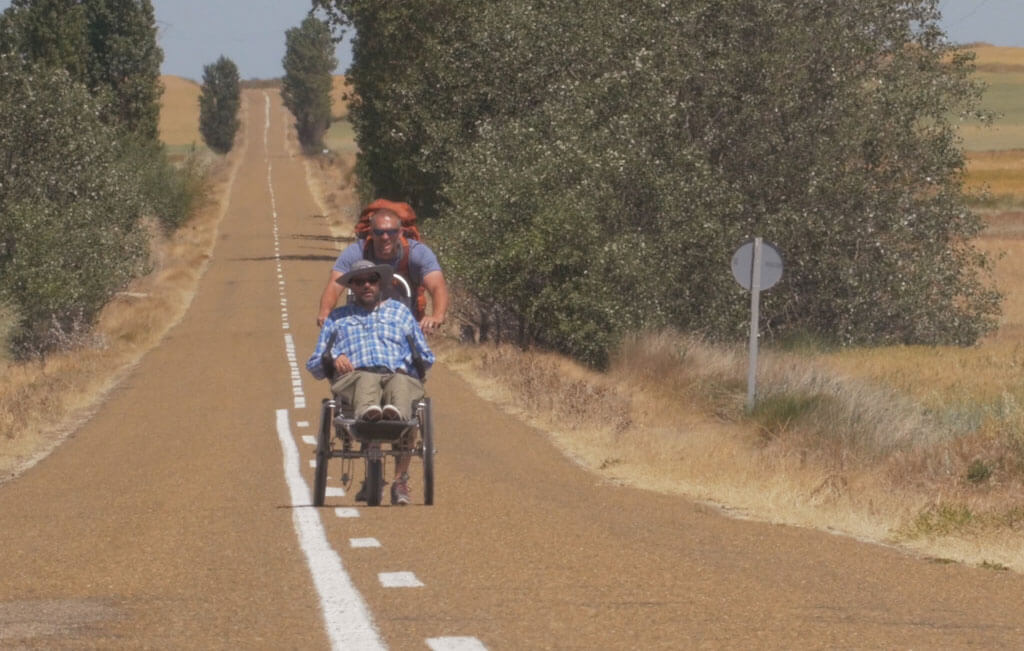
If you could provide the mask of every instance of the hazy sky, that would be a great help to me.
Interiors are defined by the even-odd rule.
[[[243,79],[277,77],[283,74],[281,60],[284,54],[284,31],[299,25],[310,7],[308,0],[153,0],[159,31],[159,41],[165,55],[162,72],[201,81],[203,67],[223,55],[235,61]],[[962,43],[982,41],[995,45],[1024,47],[1024,0],[940,0],[939,4],[944,16],[943,25],[951,40]],[[339,73],[349,66],[350,54],[346,45],[338,47]],[[0,10],[7,8],[11,0],[0,0]]]
[[[939,6],[943,16],[942,25],[950,40],[959,43],[986,42],[993,45],[1024,47],[1024,0],[939,0]]]

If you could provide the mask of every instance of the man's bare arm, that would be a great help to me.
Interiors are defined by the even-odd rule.
[[[447,285],[443,273],[438,269],[427,274],[423,279],[422,284],[430,294],[432,305],[431,315],[424,316],[420,323],[421,329],[425,332],[432,332],[444,322],[449,303],[449,295]]]
[[[331,310],[335,307],[339,297],[343,288],[336,282],[343,274],[333,269],[332,268],[328,282],[322,293],[317,320],[318,327],[322,326]]]

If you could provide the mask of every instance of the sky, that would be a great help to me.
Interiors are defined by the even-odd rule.
[[[964,44],[976,42],[985,42],[992,45],[1005,46],[1024,47],[1024,0],[940,0],[938,4],[943,16],[941,24],[949,39],[954,42]]]
[[[165,56],[162,72],[201,81],[204,66],[214,62],[222,55],[235,62],[243,79],[279,77],[283,75],[281,60],[284,55],[284,31],[299,25],[311,6],[309,0],[153,0],[158,29],[158,39]],[[995,45],[1024,47],[1024,0],[939,0],[939,7],[943,14],[942,26],[951,40],[958,43],[985,42]],[[339,60],[338,73],[345,72],[351,60],[350,49],[343,42],[335,53]],[[0,0],[0,11],[10,6],[10,0]]]

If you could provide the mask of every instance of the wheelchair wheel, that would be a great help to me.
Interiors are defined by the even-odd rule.
[[[368,458],[366,462],[366,471],[367,501],[367,506],[379,506],[381,503],[381,487],[383,483],[383,462],[381,458]]]
[[[425,505],[434,505],[434,444],[431,405],[429,397],[423,399],[423,408],[419,413],[423,454],[424,497]]]
[[[328,469],[328,462],[330,458],[330,441],[333,412],[328,399],[323,400],[316,448],[313,499],[313,505],[317,507],[323,506],[325,497]]]

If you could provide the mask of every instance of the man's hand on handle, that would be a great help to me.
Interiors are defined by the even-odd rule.
[[[422,331],[427,334],[432,334],[437,331],[437,330],[443,322],[443,319],[433,315],[430,315],[423,317],[419,324]]]

